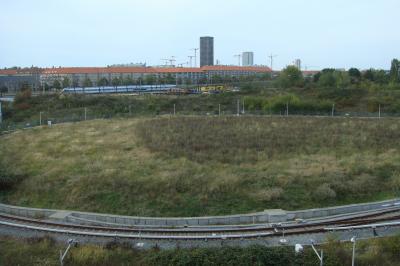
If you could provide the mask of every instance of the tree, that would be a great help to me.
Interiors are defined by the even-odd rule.
[[[176,82],[176,78],[169,73],[166,77],[165,79],[165,83],[170,84],[175,84]]]
[[[123,85],[127,86],[135,84],[134,83],[134,79],[133,81],[132,77],[128,76],[124,78],[123,81]]]
[[[371,69],[367,70],[363,73],[363,78],[366,80],[380,84],[387,84],[389,81],[389,77],[385,71],[384,70],[380,70]]]
[[[393,59],[391,65],[390,74],[390,78],[391,82],[397,83],[400,82],[400,61],[397,59]]]
[[[375,79],[374,74],[375,70],[373,69],[370,69],[366,70],[363,74],[363,78],[372,82],[374,82]]]
[[[113,77],[111,84],[112,82],[112,85],[116,87],[121,85],[121,82],[120,78],[116,77],[114,79]]]
[[[75,87],[79,87],[79,79],[78,78],[74,78],[72,82],[72,85],[75,89]]]
[[[284,88],[295,87],[302,87],[304,84],[304,79],[301,70],[294,66],[287,66],[281,73],[278,80],[279,84]]]
[[[83,85],[84,88],[88,87],[92,87],[93,86],[92,82],[89,78],[85,78],[82,85]]]
[[[361,79],[361,72],[356,68],[351,68],[348,70],[348,74],[350,78],[350,80],[352,84],[359,83]]]
[[[68,77],[64,77],[64,78],[62,82],[62,87],[65,88],[71,87],[70,86],[70,79]]]
[[[18,110],[26,110],[30,108],[31,107],[30,102],[32,95],[31,88],[22,86],[21,90],[17,93],[14,100],[15,108]]]
[[[336,87],[336,80],[334,74],[335,70],[333,69],[323,69],[322,71],[315,76],[315,81],[318,82],[318,86],[320,87],[327,88],[329,87],[330,88]]]
[[[349,86],[350,85],[351,81],[350,77],[348,73],[344,71],[336,71],[334,72],[333,73],[334,77],[336,81],[336,88],[341,89],[343,89]]]
[[[107,78],[103,77],[102,78],[98,80],[97,85],[100,86],[107,86],[109,84],[109,80],[108,82]]]
[[[58,90],[62,89],[61,88],[61,83],[57,80],[56,79],[53,83],[53,88],[57,89]]]
[[[156,77],[153,75],[146,75],[144,79],[144,83],[147,85],[153,85],[156,81]]]
[[[8,87],[4,86],[3,86],[1,87],[0,88],[0,95],[3,96],[3,93],[7,93],[8,91]]]

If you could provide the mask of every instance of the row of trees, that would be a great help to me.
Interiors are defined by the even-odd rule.
[[[332,69],[324,69],[311,78],[305,78],[300,70],[294,66],[289,66],[282,71],[278,79],[278,83],[282,88],[311,86],[323,88],[345,88],[357,85],[361,85],[361,83],[374,83],[378,85],[390,85],[397,88],[400,84],[400,61],[396,59],[393,59],[390,72],[382,70],[370,69],[362,72],[356,68],[351,68],[347,71],[344,71]]]

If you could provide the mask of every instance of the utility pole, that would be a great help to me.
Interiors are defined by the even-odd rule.
[[[200,49],[198,48],[194,48],[190,50],[193,50],[195,55],[194,54],[195,62],[194,67],[197,67],[197,51]]]
[[[277,55],[270,54],[272,55],[268,56],[270,60],[271,70],[272,72],[273,70],[273,62],[275,57],[277,57]]]
[[[243,55],[240,54],[235,55],[233,56],[238,58],[238,66],[241,66],[241,56]]]

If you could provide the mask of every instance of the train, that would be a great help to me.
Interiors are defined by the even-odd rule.
[[[66,88],[62,90],[62,94],[103,94],[126,93],[154,93],[167,92],[172,89],[176,88],[176,85],[130,85],[126,86],[113,86],[91,87],[86,88],[82,87]]]

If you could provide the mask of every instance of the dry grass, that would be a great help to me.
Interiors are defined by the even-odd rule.
[[[164,118],[160,119],[101,120],[31,129],[4,136],[0,140],[0,162],[4,165],[9,165],[13,173],[27,177],[12,190],[2,193],[2,198],[9,203],[28,206],[82,210],[134,215],[172,216],[212,215],[256,211],[272,208],[294,209],[382,199],[397,195],[400,184],[400,156],[398,139],[400,120],[323,119],[305,118],[298,120],[259,118],[240,119],[232,118],[183,118],[177,119]]]

